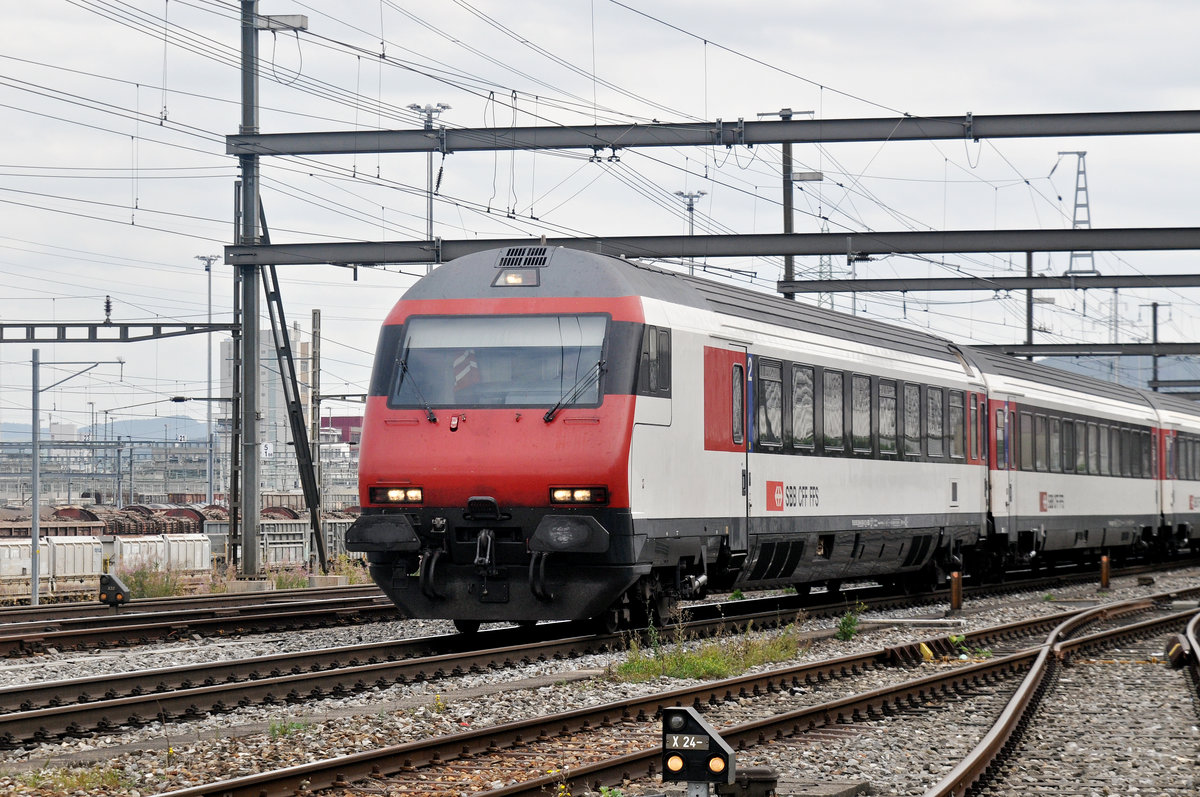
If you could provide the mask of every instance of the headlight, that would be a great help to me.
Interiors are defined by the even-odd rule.
[[[598,486],[594,487],[570,487],[550,488],[550,504],[605,504],[608,500],[606,487]]]
[[[369,491],[369,498],[372,503],[403,504],[419,504],[423,502],[423,488],[417,487],[402,488],[398,487],[371,487]]]

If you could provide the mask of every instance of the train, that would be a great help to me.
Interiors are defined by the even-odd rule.
[[[464,632],[490,622],[590,619],[607,629],[670,618],[679,601],[717,591],[793,587],[801,593],[867,579],[910,591],[930,590],[956,571],[981,579],[1100,557],[1169,556],[1200,548],[1200,408],[1185,399],[1129,388],[955,343],[948,339],[637,261],[561,247],[516,246],[472,253],[440,266],[403,293],[382,324],[373,365],[360,448],[359,517],[346,532],[346,549],[365,554],[373,578],[406,617],[451,619]]]

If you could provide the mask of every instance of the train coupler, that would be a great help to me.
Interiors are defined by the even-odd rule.
[[[485,528],[478,533],[476,540],[476,549],[473,563],[482,575],[495,575],[495,563],[494,552],[495,534],[493,530]]]

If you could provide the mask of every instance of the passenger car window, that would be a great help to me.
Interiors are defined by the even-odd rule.
[[[926,418],[929,456],[942,457],[944,452],[943,389],[930,386],[927,390],[927,400],[926,404],[927,414]]]
[[[950,391],[948,398],[949,402],[948,413],[950,452],[950,457],[960,459],[964,457],[965,428],[964,397],[962,391]]]
[[[794,445],[801,448],[812,449],[815,441],[814,422],[814,370],[811,366],[792,365],[792,391],[793,395],[792,430]]]
[[[878,385],[879,401],[879,446],[881,454],[894,455],[897,451],[897,407],[896,384],[888,380],[880,380]]]
[[[1034,435],[1032,413],[1022,412],[1019,417],[1019,460],[1018,465],[1021,470],[1034,470]]]
[[[920,456],[922,452],[921,441],[921,419],[920,386],[915,384],[904,384],[904,437],[905,443],[904,452],[906,456]]]
[[[1006,421],[1006,411],[1002,407],[996,410],[995,433],[996,464],[997,470],[1002,470],[1007,469],[1007,453],[1008,449]]]
[[[783,426],[782,403],[782,365],[777,361],[766,360],[759,358],[757,366],[758,373],[756,421],[756,437],[759,444],[770,447],[781,447]]]
[[[825,370],[823,376],[823,442],[825,450],[841,450],[845,448],[844,430],[843,375],[841,371]]]
[[[852,379],[851,398],[851,432],[852,444],[855,451],[861,453],[868,453],[872,451],[871,434],[871,404],[870,377],[863,375],[853,375]]]

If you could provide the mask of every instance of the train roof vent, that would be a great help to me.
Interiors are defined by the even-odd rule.
[[[547,247],[539,246],[535,247],[513,247],[506,250],[500,257],[497,263],[496,268],[515,268],[546,267],[548,259]]]

